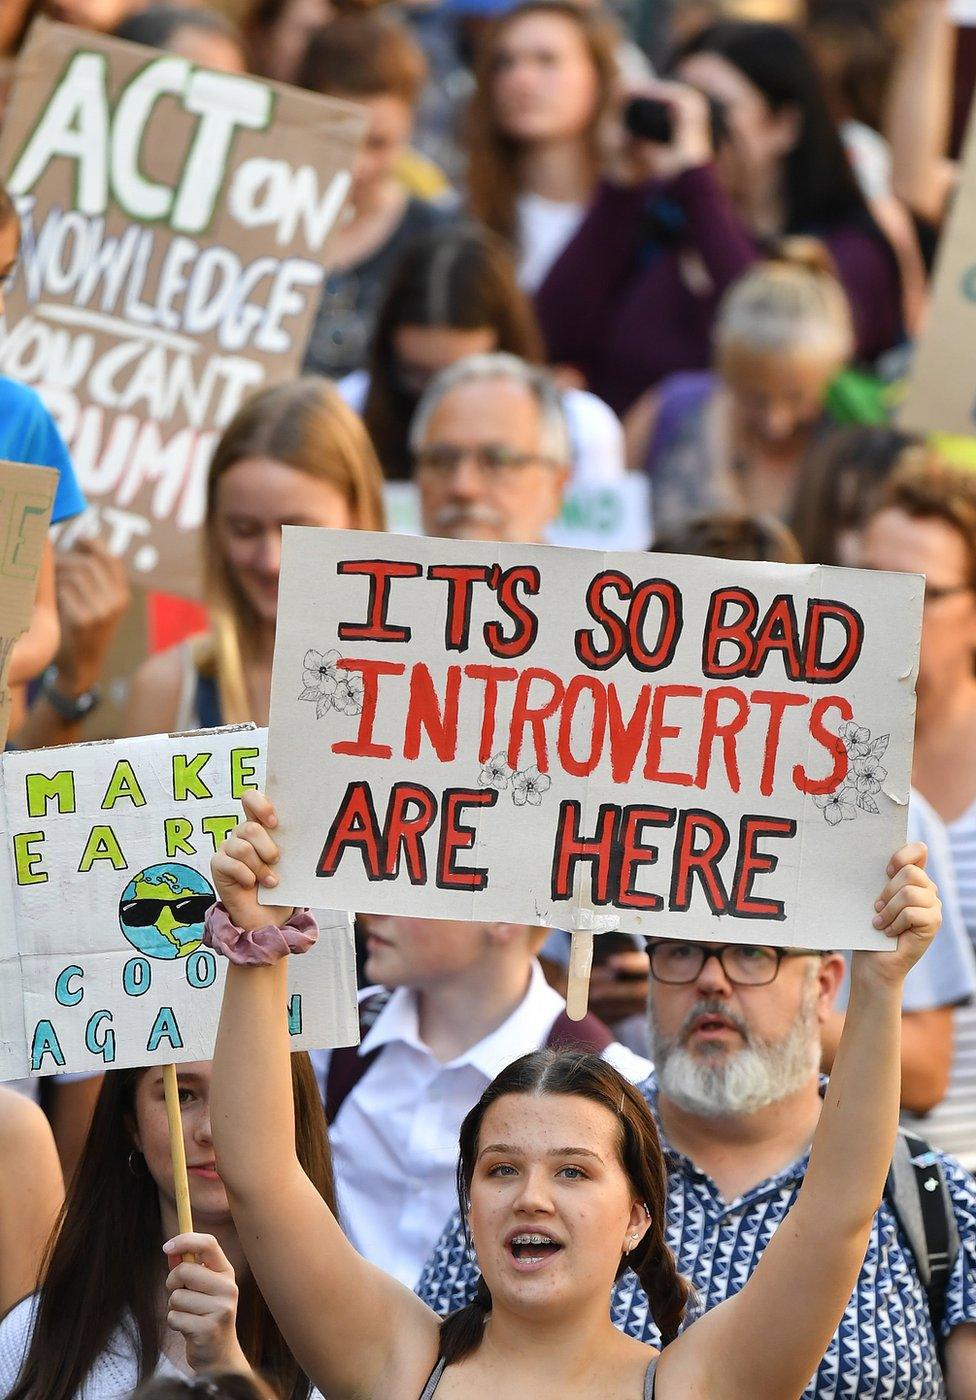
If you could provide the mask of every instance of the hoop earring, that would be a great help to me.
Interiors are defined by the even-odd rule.
[[[131,1175],[136,1178],[142,1178],[148,1175],[148,1167],[142,1154],[136,1149],[132,1149],[128,1155],[127,1161],[128,1169]],[[137,1171],[137,1161],[142,1160],[142,1169]]]

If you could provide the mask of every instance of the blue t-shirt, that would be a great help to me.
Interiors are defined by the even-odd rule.
[[[0,460],[52,467],[59,471],[60,477],[52,512],[52,524],[74,517],[86,508],[86,500],[78,484],[67,448],[50,413],[34,390],[0,375]]]

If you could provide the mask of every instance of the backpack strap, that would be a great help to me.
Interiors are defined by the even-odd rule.
[[[545,1048],[556,1050],[581,1050],[600,1055],[613,1043],[614,1037],[604,1023],[592,1013],[588,1013],[581,1021],[571,1020],[564,1008],[552,1025],[545,1042]]]
[[[944,1340],[941,1335],[947,1284],[960,1247],[959,1231],[940,1156],[921,1138],[900,1128],[885,1189],[885,1195],[909,1242],[926,1296],[940,1363],[944,1367]]]
[[[383,1046],[364,1055],[360,1054],[358,1045],[334,1049],[330,1056],[325,1089],[325,1107],[327,1122],[333,1124],[347,1097],[367,1073],[382,1051]],[[381,989],[359,1002],[359,1016],[360,1042],[364,1038],[390,999],[391,993],[385,989]]]

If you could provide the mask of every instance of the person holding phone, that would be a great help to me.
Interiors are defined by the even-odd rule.
[[[552,361],[577,367],[589,388],[621,413],[668,373],[706,369],[710,363],[712,325],[723,294],[753,263],[788,235],[804,234],[824,242],[851,303],[857,356],[871,361],[902,338],[901,287],[896,257],[868,209],[829,113],[816,69],[802,39],[792,29],[774,24],[726,21],[708,27],[678,49],[669,81],[648,84],[636,95],[664,107],[648,137],[648,109],[624,105],[632,126],[616,123],[602,182],[586,218],[539,288],[535,299]]]

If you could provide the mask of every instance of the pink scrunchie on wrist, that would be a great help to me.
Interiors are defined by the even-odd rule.
[[[238,965],[270,965],[290,954],[304,954],[316,943],[319,932],[317,922],[308,909],[296,908],[283,926],[270,924],[252,931],[245,931],[233,923],[227,910],[220,901],[208,908],[205,918],[203,940],[206,946]]]

